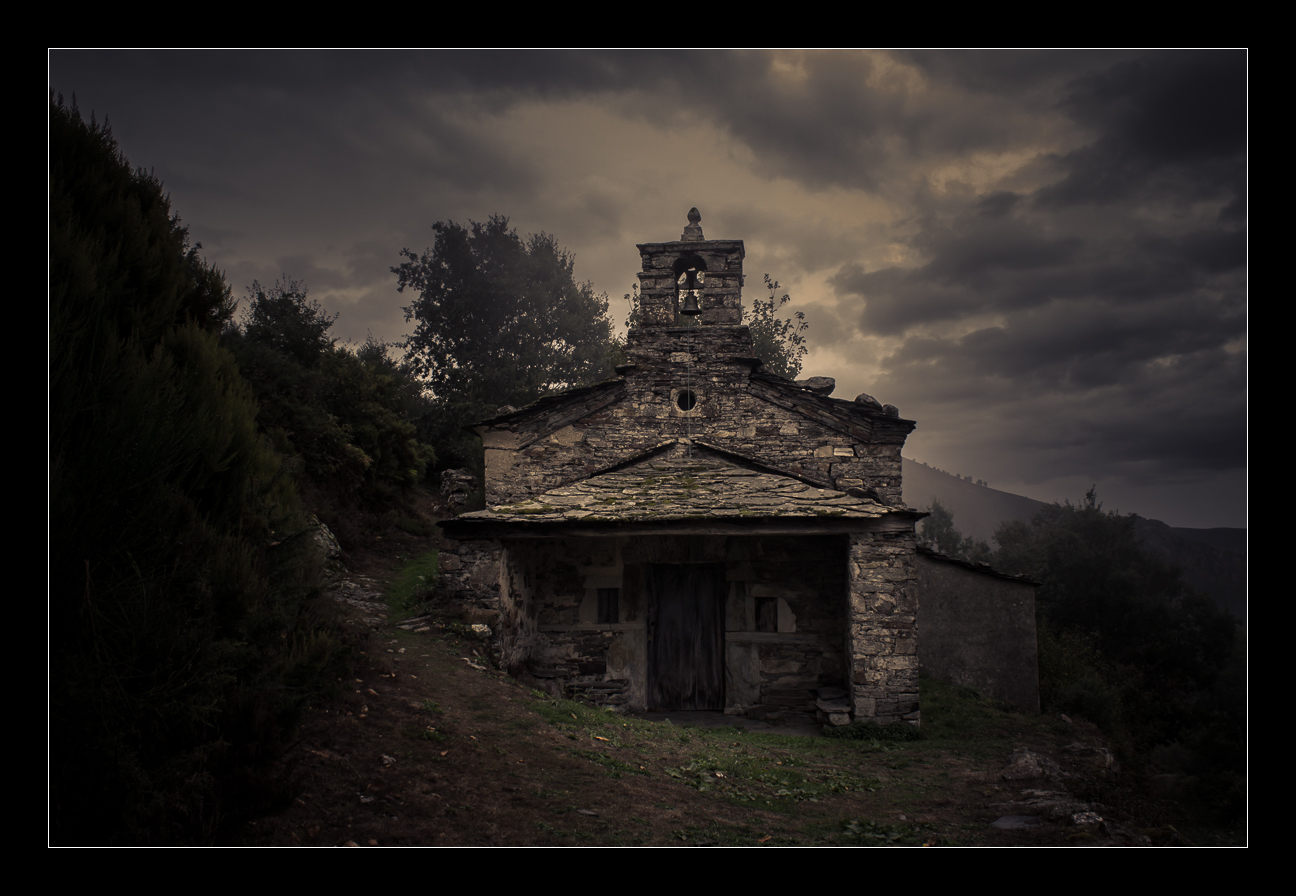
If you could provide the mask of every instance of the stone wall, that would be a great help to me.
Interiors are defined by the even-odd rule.
[[[469,615],[497,616],[500,606],[503,551],[499,543],[491,539],[451,540],[440,552],[439,563],[438,597],[445,608]]]
[[[918,579],[922,597],[922,641],[920,657],[923,674],[966,686],[1024,711],[1039,712],[1035,585],[937,555],[922,553],[917,558]]]
[[[845,536],[735,539],[726,573],[730,586],[726,617],[726,711],[773,718],[788,712],[813,713],[817,688],[844,687],[846,676],[843,631],[846,615]],[[776,609],[775,632],[759,631],[758,604],[769,600]]]
[[[850,688],[855,719],[888,723],[901,721],[919,724],[918,596],[915,579],[915,537],[911,531],[851,534],[849,549],[849,600],[848,653],[852,656]]]
[[[727,588],[725,604],[726,711],[773,717],[789,712],[814,712],[815,688],[846,685],[846,664],[842,631],[846,616],[846,536],[767,537],[663,536],[637,538],[575,538],[509,541],[506,545],[508,572],[506,606],[527,609],[532,619],[511,621],[514,627],[529,634],[529,641],[510,635],[512,646],[526,646],[526,655],[515,655],[515,665],[552,692],[615,707],[645,709],[648,669],[647,608],[643,590],[643,572],[651,563],[723,563]],[[620,588],[617,621],[598,620],[598,597],[600,588]],[[774,631],[758,631],[758,604],[773,610]]]
[[[641,317],[646,326],[672,326],[678,321],[677,276],[688,266],[695,266],[705,273],[702,289],[700,322],[702,326],[741,324],[744,246],[740,240],[714,240],[702,241],[684,240],[665,243],[647,243],[639,245],[643,268],[639,276]]]
[[[676,438],[696,440],[838,488],[873,492],[882,503],[902,507],[900,452],[913,423],[878,412],[873,414],[770,378],[753,377],[750,335],[746,327],[664,328],[632,332],[628,352],[633,365],[623,369],[623,381],[574,394],[568,402],[546,406],[481,429],[486,453],[486,495],[488,505],[511,503],[585,478]],[[679,399],[684,391],[691,392],[693,404],[686,410]]]

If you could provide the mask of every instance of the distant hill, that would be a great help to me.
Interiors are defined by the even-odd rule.
[[[1011,520],[1030,521],[1037,513],[1048,505],[1042,502],[980,485],[921,463],[902,458],[903,498],[908,505],[917,509],[927,509],[935,499],[953,514],[955,525],[961,534],[989,543],[994,548],[993,536],[1000,524]]]
[[[1181,569],[1187,582],[1244,622],[1246,618],[1246,530],[1239,528],[1193,529],[1172,527],[1162,522],[1136,517],[1136,530],[1146,547]],[[994,547],[993,536],[999,525],[1010,520],[1029,522],[1045,503],[978,484],[915,461],[903,459],[903,497],[908,506],[924,510],[937,500],[953,514],[955,527],[964,535],[985,541]]]
[[[1238,528],[1190,529],[1172,527],[1160,521],[1136,517],[1135,527],[1145,546],[1181,569],[1187,581],[1199,591],[1212,597],[1218,604],[1241,620],[1246,621],[1246,564],[1247,530]]]

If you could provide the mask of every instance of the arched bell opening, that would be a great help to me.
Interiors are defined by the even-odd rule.
[[[675,308],[676,314],[690,321],[696,321],[703,311],[701,303],[706,275],[706,265],[704,260],[695,253],[679,257],[674,264],[675,283],[676,281]]]

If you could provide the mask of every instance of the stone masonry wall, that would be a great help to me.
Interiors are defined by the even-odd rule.
[[[847,668],[841,633],[846,615],[846,536],[770,537],[656,536],[649,538],[576,538],[510,541],[507,545],[508,593],[504,601],[510,615],[525,608],[530,618],[511,622],[525,636],[509,635],[514,652],[514,666],[554,693],[620,708],[644,709],[648,676],[647,607],[640,589],[644,570],[652,563],[703,562],[724,564],[728,591],[725,599],[726,710],[773,718],[789,712],[813,713],[816,687],[845,685]],[[617,621],[599,621],[597,608],[599,588],[620,588]],[[759,631],[756,608],[759,601],[774,601],[776,630]]]
[[[816,689],[845,686],[846,665],[842,632],[846,616],[845,536],[733,539],[726,574],[730,587],[726,616],[726,711],[773,718],[788,713],[814,713]],[[756,608],[760,601],[776,601],[776,631],[761,631]]]
[[[1039,712],[1040,700],[1038,678],[1035,585],[967,567],[959,561],[919,554],[917,562],[923,617],[921,664],[924,674],[971,688],[1027,712]]]
[[[620,539],[559,539],[541,541],[521,540],[509,542],[509,555],[519,567],[525,567],[533,591],[528,624],[534,635],[525,660],[525,670],[534,682],[558,695],[583,699],[606,706],[642,708],[644,689],[643,675],[644,624],[637,593],[624,587]],[[602,588],[620,589],[618,617],[614,623],[598,621],[598,590]]]
[[[694,439],[844,489],[872,490],[882,502],[900,506],[900,452],[909,424],[885,419],[871,427],[866,418],[846,431],[817,395],[752,381],[751,336],[745,327],[660,328],[632,333],[628,353],[635,366],[625,371],[624,391],[602,390],[576,399],[585,416],[550,430],[533,420],[492,429],[483,435],[487,454],[486,491],[489,504],[509,503],[579,480],[672,439]],[[697,403],[688,411],[680,407],[680,394],[689,390]],[[769,398],[774,390],[784,393],[777,404]],[[573,419],[573,408],[564,408],[563,419]]]
[[[848,567],[849,581],[848,653],[853,657],[850,683],[855,719],[888,723],[900,721],[919,724],[919,676],[915,536],[911,532],[861,533],[850,535]]]
[[[445,606],[468,615],[494,616],[498,614],[501,591],[501,563],[503,556],[502,548],[497,541],[487,539],[453,540],[439,553],[439,577],[437,585],[438,593]]]
[[[677,276],[686,264],[695,265],[705,273],[702,290],[700,324],[705,325],[736,325],[741,323],[744,247],[741,240],[712,240],[707,241],[677,241],[666,243],[648,243],[639,245],[643,267],[639,276],[641,313],[645,324],[652,326],[671,326],[677,322]]]

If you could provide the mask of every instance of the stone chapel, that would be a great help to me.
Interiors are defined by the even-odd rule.
[[[714,710],[767,717],[815,712],[834,721],[919,722],[920,600],[915,524],[925,515],[903,504],[900,452],[915,423],[866,395],[847,401],[830,397],[834,382],[822,377],[794,382],[763,371],[742,316],[743,242],[705,239],[696,208],[678,241],[640,244],[640,319],[628,336],[627,358],[614,379],[557,394],[482,422],[485,508],[442,523],[452,546],[442,554],[443,591],[487,617],[501,664],[559,693],[629,710]],[[1029,612],[1029,675],[1034,676],[1034,589],[1013,598],[1010,613],[1022,626]]]

